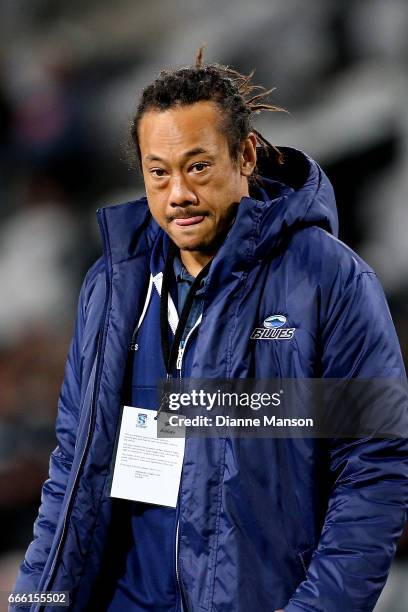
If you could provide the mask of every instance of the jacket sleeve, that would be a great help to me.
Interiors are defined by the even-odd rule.
[[[301,583],[285,608],[285,612],[372,612],[385,583],[398,539],[405,523],[408,498],[408,439],[401,437],[392,439],[369,438],[345,439],[333,439],[329,441],[330,470],[334,481],[319,542],[308,568],[305,581]],[[331,311],[322,334],[323,340],[322,350],[323,376],[330,378],[404,378],[405,374],[396,334],[381,287],[374,273],[366,272],[356,276]],[[395,408],[391,399],[386,408],[392,412]]]
[[[36,591],[42,575],[52,544],[72,464],[79,417],[79,412],[81,388],[81,351],[85,319],[87,286],[91,270],[85,279],[80,293],[74,335],[70,346],[65,369],[65,373],[58,404],[58,412],[56,422],[56,428],[57,446],[51,454],[49,466],[49,477],[43,485],[40,506],[38,516],[34,524],[34,538],[28,548],[14,587],[13,592],[25,592]]]

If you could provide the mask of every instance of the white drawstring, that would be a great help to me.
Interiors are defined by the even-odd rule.
[[[136,331],[138,331],[144,319],[151,297],[152,290],[153,284],[153,279],[152,275],[150,275],[149,284],[147,293],[144,306],[140,317],[136,328]]]
[[[168,297],[168,321],[172,331],[175,335],[179,320],[178,313],[174,303],[170,295]],[[161,272],[152,277],[155,287],[158,292],[159,296],[161,296],[161,292],[163,279],[163,273]]]

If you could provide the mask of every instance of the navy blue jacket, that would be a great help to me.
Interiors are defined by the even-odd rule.
[[[325,452],[317,439],[188,438],[186,444],[179,503],[179,576],[187,610],[227,612],[267,611],[285,607],[286,612],[371,612],[385,581],[406,514],[408,492],[407,441],[376,439],[332,440]],[[259,164],[265,187],[242,199],[234,225],[212,263],[206,287],[203,315],[192,346],[187,345],[185,357],[193,378],[405,377],[397,338],[380,284],[371,268],[337,238],[337,218],[331,184],[317,164],[300,152],[283,148],[287,160],[280,172]],[[142,311],[149,282],[152,248],[163,239],[163,232],[151,218],[145,198],[134,202],[97,211],[104,244],[104,256],[89,270],[80,294],[76,328],[67,362],[57,418],[58,445],[50,457],[50,477],[44,485],[34,540],[29,547],[15,587],[16,591],[70,590],[73,611],[86,610],[99,572],[113,508],[108,493],[109,471],[122,397],[123,380],[132,333]],[[273,313],[283,314],[296,332],[291,341],[250,341],[251,331]],[[150,333],[158,334],[158,323]]]

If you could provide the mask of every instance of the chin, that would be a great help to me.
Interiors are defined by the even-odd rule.
[[[180,250],[189,251],[206,251],[209,246],[207,242],[202,240],[178,240],[173,238],[174,242]]]
[[[178,243],[174,240],[175,243],[181,251],[198,251],[205,250],[204,244],[200,243]]]
[[[206,241],[197,237],[187,236],[181,236],[177,234],[175,235],[170,232],[169,236],[180,250],[193,251],[202,250],[200,249],[205,248]]]

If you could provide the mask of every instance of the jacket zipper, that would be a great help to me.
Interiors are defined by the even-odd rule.
[[[67,524],[72,510],[72,503],[78,485],[80,473],[82,470],[89,447],[94,422],[95,408],[99,390],[101,375],[101,368],[103,353],[102,347],[104,347],[107,329],[107,317],[108,307],[111,297],[111,284],[109,276],[109,267],[108,265],[106,270],[107,278],[107,289],[102,319],[102,332],[99,336],[98,341],[96,358],[95,381],[92,399],[90,417],[86,440],[83,451],[70,493],[66,507],[64,520],[60,538],[47,581],[42,590],[45,591],[49,590],[55,577],[55,572],[60,554],[65,540]],[[103,209],[97,209],[98,218],[105,245],[105,251],[108,252],[107,245],[107,236],[104,224],[103,213]],[[38,612],[45,610],[45,606],[38,607]]]
[[[202,318],[202,314],[200,314],[195,323],[187,335],[184,341],[181,341],[178,350],[178,355],[176,365],[176,369],[178,370],[180,379],[182,376],[182,364],[185,350],[189,339],[191,335],[201,322]]]
[[[175,564],[176,582],[178,593],[179,591],[181,608],[183,610],[182,596],[180,579],[179,572],[178,562],[179,540],[179,517],[177,518],[176,531],[175,554]]]
[[[178,350],[178,355],[176,363],[176,368],[180,373],[180,378],[181,376],[181,372],[182,360],[184,352],[184,347],[185,341],[181,341]]]
[[[180,507],[177,516],[176,531],[175,540],[175,563],[176,583],[180,596],[181,608],[182,612],[189,612],[185,608],[183,604],[183,599],[180,579],[178,558],[179,552],[179,527],[180,521],[179,517],[180,513]],[[180,379],[182,376],[182,371],[183,359],[186,347],[189,339],[194,330],[198,327],[202,319],[202,313],[198,318],[193,326],[187,335],[184,341],[181,341],[178,350],[178,355],[176,365],[176,369],[178,370]]]

